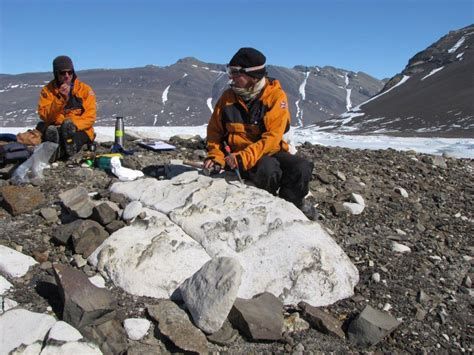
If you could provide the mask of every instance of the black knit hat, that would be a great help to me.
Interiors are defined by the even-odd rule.
[[[74,73],[74,68],[73,63],[70,57],[66,56],[57,56],[53,61],[53,70],[55,78],[57,79],[59,72],[63,70],[72,70]]]
[[[239,49],[229,62],[229,66],[235,66],[243,68],[263,67],[263,68],[255,70],[245,72],[246,75],[259,79],[263,78],[266,74],[266,69],[264,66],[266,61],[266,57],[259,51],[253,48],[245,47]]]

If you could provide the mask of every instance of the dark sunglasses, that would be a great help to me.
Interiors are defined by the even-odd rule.
[[[59,74],[64,76],[65,75],[67,74],[71,76],[73,74],[73,70],[61,70],[63,71],[59,71]]]
[[[228,65],[226,68],[226,71],[229,76],[243,74],[254,71],[261,70],[265,68],[265,65],[262,65],[248,68],[244,68],[237,66],[232,66]]]

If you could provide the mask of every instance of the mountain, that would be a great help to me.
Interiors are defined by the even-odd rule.
[[[474,137],[474,24],[459,30],[452,31],[424,50],[412,57],[403,71],[389,80],[379,94],[364,103],[357,106],[336,118],[328,120],[319,126],[321,130],[357,133],[379,133],[416,136]]]
[[[225,72],[225,65],[204,63],[194,58],[184,58],[169,66],[161,67],[150,65],[145,67],[128,69],[101,69],[78,71],[78,77],[92,87],[96,93],[98,105],[98,125],[112,125],[116,116],[124,116],[126,124],[130,126],[166,126],[201,125],[207,123],[218,98],[228,86],[228,77]],[[361,72],[356,73],[331,67],[308,67],[298,66],[293,69],[269,65],[268,68],[269,76],[279,80],[288,95],[294,125],[307,125],[337,116],[348,109],[367,100],[382,89],[383,82]],[[52,72],[12,75],[0,75],[0,126],[33,126],[39,120],[36,111],[40,88],[52,79]]]

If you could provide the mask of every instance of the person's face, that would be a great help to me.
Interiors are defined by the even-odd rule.
[[[229,76],[232,81],[234,86],[238,88],[243,88],[247,89],[255,85],[258,80],[258,79],[251,77],[246,74],[242,73],[233,73],[229,75]]]
[[[69,69],[65,69],[67,70],[63,70],[59,71],[58,76],[60,86],[61,85],[65,83],[70,85],[73,77],[73,70]]]

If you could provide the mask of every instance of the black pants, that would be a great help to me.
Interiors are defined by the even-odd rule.
[[[83,131],[77,131],[73,136],[73,140],[76,152],[80,151],[82,147],[83,146],[92,142],[87,134]],[[44,136],[46,132],[47,127],[49,127],[44,124],[44,122],[39,122],[36,127],[43,135]],[[59,126],[52,126],[55,127],[58,132],[59,141],[54,143],[56,143],[60,144],[61,148],[62,146],[63,148],[65,143],[63,138],[60,133]]]
[[[250,179],[257,187],[265,190],[277,196],[277,190],[279,196],[284,199],[295,204],[298,208],[302,208],[303,200],[309,190],[308,186],[312,176],[313,163],[301,157],[289,154],[288,152],[279,152],[271,156],[264,156],[258,161],[257,165],[247,172],[243,174],[246,178]]]

